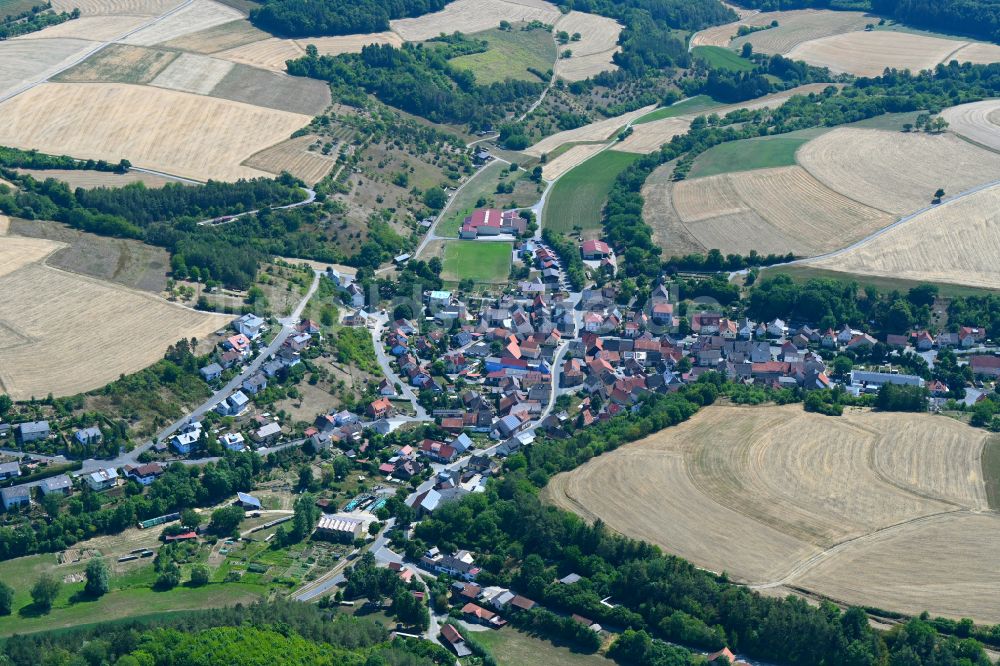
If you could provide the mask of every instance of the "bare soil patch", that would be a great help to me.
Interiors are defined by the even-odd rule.
[[[544,492],[545,499],[634,537],[646,539],[712,570],[725,571],[739,580],[767,581],[767,585],[794,584],[815,592],[851,602],[903,610],[957,613],[960,594],[940,599],[937,594],[961,572],[962,593],[975,596],[967,605],[982,620],[996,618],[985,613],[993,597],[986,574],[988,554],[1000,543],[1000,519],[972,514],[986,505],[979,457],[987,434],[945,417],[924,415],[880,414],[856,410],[835,419],[807,413],[798,405],[762,408],[710,407],[689,421],[604,455],[571,472],[554,477]],[[948,569],[940,567],[942,547],[949,538]],[[959,530],[962,521],[975,521],[978,528],[973,536],[971,528]],[[857,580],[878,581],[877,590]],[[894,544],[890,554],[882,544]]]
[[[204,95],[209,94],[222,79],[233,69],[235,63],[198,54],[183,53],[150,82],[152,86]]]
[[[996,260],[1000,253],[1000,186],[994,186],[954,201],[947,202],[896,226],[863,245],[832,256],[818,259],[810,264],[815,267],[861,275],[875,275],[924,282],[942,282],[995,289],[1000,283],[1000,266]]]
[[[110,82],[145,84],[151,81],[179,56],[176,52],[122,44],[111,44],[79,64],[53,78],[56,82]]]
[[[303,114],[310,116],[318,115],[330,104],[331,98],[329,86],[319,80],[300,77],[295,77],[259,69],[237,63],[214,87],[209,94],[214,97],[292,113]]]
[[[237,10],[212,0],[195,0],[192,4],[187,6],[159,22],[129,36],[123,42],[128,44],[149,46],[172,40],[216,26],[244,18],[243,14]]]
[[[418,17],[395,20],[390,23],[391,29],[407,41],[423,41],[443,33],[449,34],[455,31],[466,33],[473,33],[497,27],[502,19],[511,22],[530,22],[536,20],[553,25],[560,16],[559,10],[552,4],[539,0],[456,0],[440,11]]]
[[[259,171],[241,166],[241,162],[266,147],[278,143],[309,122],[310,116],[266,109],[236,102],[149,87],[124,84],[63,84],[47,83],[17,96],[0,106],[5,122],[0,127],[0,143],[27,149],[36,148],[45,152],[116,161],[125,157],[134,164],[174,175],[201,180],[209,179],[230,180],[261,175]],[[60,123],[49,122],[52,117],[60,117]]]
[[[127,287],[153,293],[161,293],[166,287],[169,256],[165,250],[135,240],[105,237],[83,232],[53,221],[26,220],[15,218],[10,222],[10,233],[17,235],[8,240],[15,240],[17,236],[57,243],[59,247],[45,259],[45,264],[63,270],[117,283]]]
[[[977,147],[948,134],[934,135],[918,132],[906,133],[869,129],[839,128],[813,139],[800,148],[796,156],[799,163],[818,180],[828,187],[862,203],[895,214],[909,213],[929,205],[937,188],[944,188],[947,193],[956,194],[988,181],[1000,173],[1000,155]]]
[[[246,161],[244,165],[278,175],[284,170],[311,185],[314,184],[326,176],[336,163],[336,155],[324,155],[318,150],[310,150],[310,147],[316,147],[318,138],[308,135],[287,140],[253,155]]]
[[[978,102],[960,105],[946,109],[939,115],[950,123],[950,131],[971,141],[996,151],[1000,151],[1000,100],[986,100]]]

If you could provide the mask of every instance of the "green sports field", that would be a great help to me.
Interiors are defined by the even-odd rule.
[[[442,276],[444,280],[456,281],[471,279],[479,283],[499,283],[506,282],[510,272],[512,249],[511,243],[498,241],[494,242],[466,240],[464,241],[450,241],[445,244]]]
[[[601,214],[609,192],[617,176],[641,156],[637,154],[605,150],[566,173],[557,181],[549,195],[544,209],[542,226],[561,232],[570,232],[577,226],[584,232],[599,230],[601,226]]]

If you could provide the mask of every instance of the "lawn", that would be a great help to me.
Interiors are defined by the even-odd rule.
[[[520,171],[511,174],[506,163],[495,161],[485,167],[460,191],[453,198],[444,217],[436,228],[436,235],[448,238],[457,238],[463,220],[477,207],[495,207],[503,209],[530,206],[538,200],[537,185],[530,180],[527,173]],[[502,181],[515,184],[511,194],[497,194],[497,186]]]
[[[512,245],[506,242],[473,241],[451,241],[446,243],[445,247],[442,278],[446,280],[457,281],[468,279],[483,283],[502,283],[507,281],[511,265]]]
[[[25,633],[161,612],[226,606],[249,602],[263,595],[265,587],[240,583],[212,584],[202,587],[179,586],[169,591],[158,592],[146,587],[137,587],[121,590],[114,590],[96,601],[72,601],[71,597],[83,589],[83,583],[64,584],[51,612],[38,616],[30,606],[19,606],[12,615],[0,617],[0,635],[4,636],[16,633]]]
[[[716,46],[697,46],[690,51],[694,57],[703,60],[708,63],[711,67],[721,69],[738,72],[749,71],[755,68],[755,64],[751,61],[742,57],[735,52],[727,48]]]
[[[538,639],[511,627],[498,630],[473,633],[472,637],[490,650],[500,666],[611,666],[614,662],[600,655],[575,652],[565,647],[557,646],[545,640]]]
[[[536,82],[540,81],[539,77],[529,71],[529,68],[544,72],[552,70],[557,54],[555,43],[550,33],[542,29],[522,30],[516,24],[509,32],[496,29],[470,35],[470,39],[485,39],[489,44],[488,50],[482,53],[472,54],[452,59],[449,63],[458,68],[470,70],[475,74],[477,83],[486,85],[507,79],[524,80]]]
[[[827,130],[821,128],[814,130],[805,130],[785,135],[741,140],[719,144],[702,153],[695,161],[689,174],[689,178],[703,177],[727,173],[775,167],[796,165],[795,154],[799,147]]]
[[[583,231],[595,231],[601,228],[601,214],[609,192],[617,176],[638,158],[638,154],[620,152],[606,149],[565,174],[557,181],[549,195],[543,213],[543,226],[561,232],[570,232],[577,226]]]
[[[722,106],[722,103],[717,102],[707,95],[699,95],[677,102],[672,105],[654,110],[638,119],[633,124],[635,125],[642,124],[666,118],[698,113]]]

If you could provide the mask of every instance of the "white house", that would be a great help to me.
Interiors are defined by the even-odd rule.
[[[249,405],[249,398],[240,390],[237,391],[217,405],[216,411],[223,416],[236,416],[243,412]]]
[[[359,308],[363,307],[365,304],[364,290],[356,283],[352,283],[347,289],[348,294],[350,297],[352,307]]]
[[[265,323],[264,319],[254,314],[250,313],[239,317],[234,323],[235,330],[253,340],[259,336]]]
[[[84,446],[88,446],[100,444],[103,438],[101,431],[98,427],[94,426],[78,430],[74,433],[74,437],[78,443]]]
[[[779,318],[777,318],[767,325],[767,335],[774,337],[780,337],[784,335],[787,330],[787,327],[785,322]]]
[[[116,486],[118,482],[119,476],[117,470],[113,468],[100,469],[90,474],[85,477],[87,484],[95,491],[102,491]]]

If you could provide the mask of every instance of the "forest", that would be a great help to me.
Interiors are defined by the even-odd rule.
[[[439,123],[465,123],[476,129],[486,127],[503,118],[507,111],[541,93],[545,85],[539,82],[511,80],[484,85],[477,84],[472,71],[455,68],[448,63],[449,59],[467,52],[466,45],[441,42],[432,47],[406,44],[400,49],[389,45],[366,45],[359,54],[320,55],[309,49],[304,57],[287,62],[288,73],[298,76],[307,76],[330,82],[335,89],[361,89],[376,96],[384,103]]]
[[[441,10],[451,0],[322,0],[318,2],[307,0],[269,0],[261,6],[250,11],[250,21],[258,27],[279,36],[288,37],[303,37],[377,32],[389,29],[389,20],[417,16]]]
[[[63,12],[57,13],[50,11],[52,3],[46,3],[41,5],[37,5],[22,13],[5,17],[0,24],[0,41],[10,39],[22,35],[41,30],[47,27],[59,24],[80,17],[80,9],[75,9],[71,12]]]
[[[923,110],[934,114],[949,106],[980,100],[1000,94],[1000,64],[978,65],[951,63],[939,66],[933,71],[914,74],[904,70],[887,72],[881,77],[860,79],[839,91],[833,86],[827,87],[822,93],[796,96],[777,109],[733,111],[722,118],[714,116],[696,118],[689,132],[675,137],[658,151],[637,160],[622,172],[611,189],[603,215],[605,240],[619,250],[619,265],[629,277],[643,276],[651,280],[657,279],[664,267],[660,257],[663,250],[653,242],[651,229],[642,218],[643,199],[640,192],[648,176],[659,166],[675,160],[674,180],[683,179],[697,156],[712,146],[725,142],[761,136],[774,135],[811,127],[840,125],[888,113]]]

